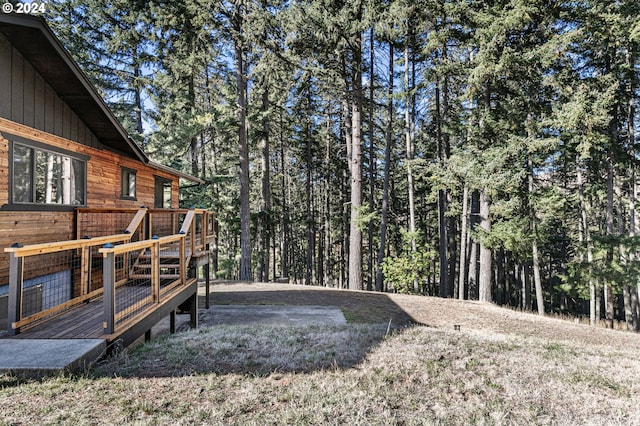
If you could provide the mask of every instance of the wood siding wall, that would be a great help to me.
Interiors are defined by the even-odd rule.
[[[0,117],[55,135],[95,148],[102,148],[100,142],[87,126],[78,117],[33,67],[9,42],[6,38],[0,35]]]
[[[75,152],[88,156],[87,167],[87,208],[136,208],[142,205],[153,208],[154,202],[154,189],[155,175],[172,180],[172,208],[179,208],[178,192],[179,178],[164,171],[150,167],[138,161],[104,150],[99,150],[13,122],[0,118],[0,206],[6,206],[9,202],[8,198],[9,164],[9,141],[1,134],[18,136],[53,147]],[[75,239],[75,212],[62,212],[46,211],[46,206],[42,205],[42,211],[26,211],[0,210],[0,285],[8,283],[8,256],[1,250],[17,242],[23,245]],[[136,200],[121,200],[121,166],[136,171]]]

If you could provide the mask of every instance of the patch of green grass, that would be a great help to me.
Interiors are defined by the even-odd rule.
[[[561,362],[569,362],[575,358],[578,354],[574,349],[562,344],[555,342],[552,342],[543,344],[543,355],[546,359]]]
[[[579,371],[572,373],[569,377],[569,381],[580,385],[584,385],[625,397],[629,397],[631,393],[630,389],[622,385],[614,380],[603,375],[592,371]]]
[[[465,365],[465,369],[470,370],[476,370],[481,366],[481,362],[479,360],[472,358],[466,362]]]
[[[348,324],[349,323],[357,323],[359,318],[355,313],[350,310],[344,308],[340,308]]]

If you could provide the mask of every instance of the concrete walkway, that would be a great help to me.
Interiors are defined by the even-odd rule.
[[[201,322],[208,325],[227,324],[250,324],[289,325],[308,325],[329,324],[338,325],[347,323],[342,311],[334,306],[308,306],[254,305],[212,305],[210,310],[200,310]]]
[[[1,339],[0,344],[0,373],[7,373],[25,377],[40,377],[57,372],[70,371],[82,371],[106,351],[106,341],[101,339]]]

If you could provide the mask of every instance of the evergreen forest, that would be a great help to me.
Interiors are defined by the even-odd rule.
[[[58,0],[47,3],[46,20],[136,141],[151,158],[205,180],[206,184],[183,188],[182,206],[206,207],[217,213],[217,240],[214,256],[216,278],[261,281],[285,279],[301,284],[375,291],[388,291],[483,301],[535,312],[577,315],[612,328],[618,321],[631,330],[640,331],[640,244],[638,207],[638,101],[640,97],[640,3],[636,0],[224,0],[218,1]]]

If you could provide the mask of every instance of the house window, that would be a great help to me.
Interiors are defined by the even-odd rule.
[[[125,168],[124,167],[121,169],[122,195],[122,199],[136,200],[136,171],[131,169]]]
[[[171,208],[171,193],[172,181],[168,179],[156,176],[155,178],[154,199],[154,208]]]
[[[11,202],[15,204],[42,204],[72,206],[80,206],[85,205],[86,189],[86,157],[56,150],[47,146],[20,140],[20,142],[13,140],[12,148]]]

